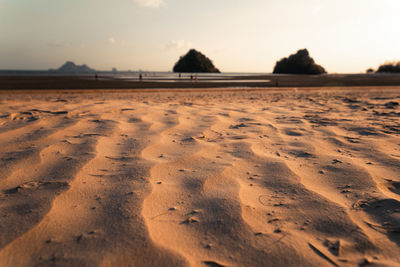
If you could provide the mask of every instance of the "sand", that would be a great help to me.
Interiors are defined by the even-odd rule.
[[[61,76],[50,72],[25,72],[23,71],[14,73],[0,70],[0,91],[5,90],[45,90],[56,89],[60,90],[99,89],[151,89],[168,89],[182,88],[191,89],[195,88],[200,89],[237,87],[236,88],[246,88],[297,87],[328,87],[383,86],[400,86],[400,75],[388,73],[383,74],[335,74],[313,75],[282,75],[270,74],[230,76],[226,75],[210,77],[202,77],[197,81],[191,81],[188,73],[180,80],[177,74],[169,73],[167,78],[153,77],[152,75],[144,77],[142,81],[138,81],[138,74],[128,73],[121,72],[117,74],[103,73],[99,74],[99,78],[95,79],[94,75]]]
[[[400,265],[400,106],[400,88],[335,88],[242,91],[236,90],[125,92],[47,92],[1,93],[0,99],[0,266],[327,266]]]

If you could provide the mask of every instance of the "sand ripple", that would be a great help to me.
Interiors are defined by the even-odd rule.
[[[390,265],[400,264],[400,137],[398,107],[390,103],[399,102],[399,90],[336,90],[331,88],[316,90],[232,92],[228,91],[96,94],[64,94],[0,95],[0,266],[298,266],[350,266],[374,263]]]

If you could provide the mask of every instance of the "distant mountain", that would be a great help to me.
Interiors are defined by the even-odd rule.
[[[302,49],[297,51],[297,53],[284,58],[277,62],[273,71],[274,74],[321,74],[326,73],[325,69],[321,66],[315,63],[314,58],[310,57],[309,53],[307,49]]]
[[[174,72],[208,72],[219,73],[220,71],[213,65],[212,61],[200,52],[196,51],[195,49],[191,49],[186,55],[180,57],[179,61],[176,63],[173,69]]]
[[[81,65],[76,65],[74,62],[68,61],[56,70],[54,71],[63,73],[80,74],[85,74],[94,73],[97,71],[89,67],[85,64]]]

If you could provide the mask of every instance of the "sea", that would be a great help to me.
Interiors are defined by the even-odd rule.
[[[173,82],[189,80],[204,81],[223,82],[228,80],[231,82],[243,82],[244,80],[248,82],[267,81],[264,79],[249,79],[249,77],[271,75],[267,73],[190,73],[178,73],[170,72],[148,71],[98,71],[95,73],[65,73],[56,71],[34,70],[0,70],[0,76],[34,76],[38,77],[53,76],[69,76],[92,77],[97,77],[104,80],[108,79],[130,81],[139,81],[140,79],[155,82]]]

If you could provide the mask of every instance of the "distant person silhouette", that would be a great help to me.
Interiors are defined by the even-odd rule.
[[[139,80],[142,81],[143,77],[142,78],[142,74],[139,74]]]
[[[193,75],[191,75],[190,78],[191,81],[193,81]]]
[[[95,80],[98,80],[98,76],[96,72],[95,76]]]

